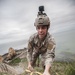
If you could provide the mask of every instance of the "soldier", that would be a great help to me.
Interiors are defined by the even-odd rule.
[[[36,27],[37,33],[33,34],[30,38],[28,42],[27,58],[28,62],[28,69],[32,71],[35,69],[33,69],[37,59],[39,56],[40,54],[41,56],[42,65],[44,66],[44,70],[43,75],[50,75],[50,72],[51,66],[53,62],[55,55],[55,48],[56,44],[54,39],[50,33],[48,31],[50,27],[50,22],[49,17],[45,14],[47,13],[43,13],[44,9],[44,6],[40,6],[39,9],[39,11],[36,19],[34,25]]]
[[[8,52],[7,59],[7,60],[11,60],[12,58],[16,56],[16,51],[11,47],[10,47]]]

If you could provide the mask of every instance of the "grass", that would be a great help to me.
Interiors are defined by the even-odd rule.
[[[75,75],[75,62],[54,62],[53,65],[52,70],[51,68],[52,72],[52,75]]]
[[[75,75],[75,62],[65,62],[55,61],[53,64],[52,68],[51,69],[51,75]],[[40,67],[35,67],[35,70],[39,72],[43,73],[43,70],[40,64]],[[21,75],[29,75],[31,74],[24,73]],[[34,73],[33,75],[35,75]]]
[[[75,75],[75,61],[73,62],[66,62],[54,61],[53,65],[51,69],[51,75]],[[25,70],[27,67],[27,59],[23,59],[17,58],[13,60],[9,63],[12,65],[12,64],[16,66],[16,64],[19,64],[17,63],[22,62],[24,65]],[[35,67],[34,69],[39,72],[43,73],[43,70],[41,65],[40,63],[40,67]],[[25,72],[20,75],[29,75],[31,74]],[[1,73],[0,74],[1,75],[7,75],[9,74]],[[32,74],[35,75],[39,75],[37,74]]]
[[[8,64],[12,65],[16,65],[21,62],[21,59],[20,58],[16,58],[14,59]]]
[[[0,73],[0,75],[10,75],[7,73]]]

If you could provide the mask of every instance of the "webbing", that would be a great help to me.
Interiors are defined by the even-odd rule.
[[[31,74],[29,75],[33,75],[34,73],[40,75],[41,75],[43,74],[37,71],[35,71],[33,72],[27,69],[25,71],[29,73]]]

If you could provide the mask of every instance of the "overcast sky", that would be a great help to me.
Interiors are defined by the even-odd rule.
[[[51,21],[51,27],[49,31],[49,33],[50,31],[52,35],[57,34],[61,32],[68,31],[75,30],[75,0],[0,0],[0,45],[1,49],[4,49],[5,45],[3,47],[3,44],[8,44],[6,43],[18,41],[19,44],[19,41],[28,40],[29,36],[34,33],[36,32],[36,30],[34,26],[34,23],[36,16],[37,18],[38,8],[40,5],[44,5],[45,9],[45,14],[46,12],[49,17]],[[24,42],[23,45],[24,47]]]

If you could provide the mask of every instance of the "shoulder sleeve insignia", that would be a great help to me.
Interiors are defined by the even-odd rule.
[[[47,49],[51,50],[53,48],[53,44],[50,44],[49,42]]]

